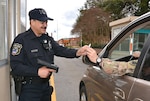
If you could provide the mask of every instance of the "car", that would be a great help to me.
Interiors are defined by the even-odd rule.
[[[83,63],[87,64],[88,67],[83,76],[79,84],[79,87],[80,101],[150,101],[150,12],[147,13],[142,15],[137,18],[125,26],[102,50],[98,55],[101,58],[108,58],[115,61],[123,61],[127,62],[136,59],[138,59],[138,61],[135,68],[133,73],[128,73],[124,75],[120,76],[112,75],[105,72],[103,70],[101,67],[96,65],[89,60],[87,56],[83,56]],[[135,51],[140,51],[141,53],[139,58],[134,58],[131,54]]]

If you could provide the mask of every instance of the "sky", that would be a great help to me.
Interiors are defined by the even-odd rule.
[[[86,1],[87,0],[27,0],[27,30],[29,27],[28,13],[31,9],[38,8],[44,8],[47,13],[48,17],[55,19],[52,21],[48,21],[48,26],[47,31],[56,41],[63,38],[68,38],[75,37],[77,36],[72,36],[70,33],[72,29],[73,24],[75,23],[78,16],[79,16],[79,12],[78,10],[82,7],[83,7]]]

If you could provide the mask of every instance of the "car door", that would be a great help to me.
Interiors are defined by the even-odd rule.
[[[139,59],[139,63],[137,64],[136,71],[139,71],[135,73],[137,76],[137,77],[133,85],[131,91],[130,89],[130,94],[128,98],[128,101],[149,101],[150,97],[149,95],[150,93],[150,35],[149,37],[143,48],[142,53],[141,51],[141,55]]]
[[[111,91],[113,91],[114,87],[113,79],[112,76],[111,76],[107,74],[98,67],[96,66],[90,66],[92,67],[88,68],[87,73],[87,77],[89,77],[86,81],[86,88],[88,96],[88,101],[114,101],[114,98]]]
[[[112,76],[112,78],[113,78],[111,82],[107,81],[112,85],[108,87],[107,91],[108,90],[110,89],[110,93],[109,91],[110,96],[113,96],[112,101],[148,101],[147,98],[149,98],[150,100],[150,97],[146,96],[150,93],[150,89],[147,89],[144,87],[149,87],[150,85],[148,81],[141,79],[141,74],[140,76],[143,67],[143,63],[145,63],[145,56],[146,56],[148,52],[146,51],[148,48],[147,46],[149,41],[147,41],[150,33],[150,12],[147,16],[143,16],[131,23],[122,30],[118,36],[107,45],[105,49],[103,54],[102,53],[98,54],[102,57],[111,59],[117,61],[123,61],[127,62],[131,60],[137,59],[132,56],[132,54],[134,51],[138,51],[142,52],[139,58],[138,57],[138,62],[134,71],[134,72],[129,74],[129,73],[122,76]],[[141,92],[145,92],[145,89],[147,93],[147,94]]]

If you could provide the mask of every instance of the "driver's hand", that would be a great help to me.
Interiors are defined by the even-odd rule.
[[[138,51],[134,51],[132,55],[132,56],[136,58],[140,57],[140,53],[142,52]]]

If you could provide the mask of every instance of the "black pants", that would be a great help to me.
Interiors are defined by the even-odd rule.
[[[51,86],[49,86],[49,82],[45,82],[47,83],[33,84],[28,84],[28,83],[23,85],[22,88],[21,93],[19,97],[19,101],[51,101],[51,95],[53,91],[53,87]]]

